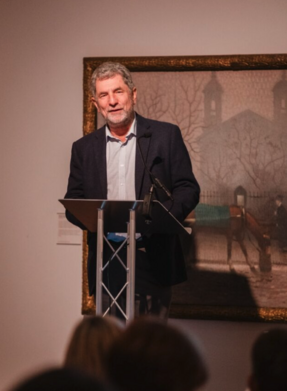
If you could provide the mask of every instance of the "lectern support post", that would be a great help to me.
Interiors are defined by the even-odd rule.
[[[97,254],[96,277],[96,314],[102,314],[102,291],[103,259],[103,255],[104,233],[104,210],[100,208],[98,209],[97,232]]]
[[[181,233],[190,234],[190,229],[186,228],[158,201],[154,200],[152,203],[152,220],[147,223],[146,218],[143,213],[143,201],[110,200],[62,199],[60,201],[65,207],[77,220],[74,224],[84,227],[92,233],[97,233],[96,298],[96,314],[103,314],[102,292],[104,291],[109,296],[110,304],[103,316],[108,313],[111,307],[115,306],[122,314],[127,321],[133,319],[135,312],[134,308],[135,296],[135,280],[136,232],[140,233],[144,236],[149,236],[154,233],[169,234],[177,234]],[[126,281],[115,297],[113,295],[103,281],[104,273],[110,262],[119,261],[126,273]],[[127,230],[127,237],[120,246],[114,248],[112,242],[109,241],[105,235],[108,232],[123,232]],[[104,264],[103,256],[104,250],[104,240],[113,252],[112,257]],[[122,309],[118,300],[126,289],[126,302],[125,311]],[[122,260],[119,255],[120,250],[127,244],[127,257],[126,262]]]
[[[128,231],[127,262],[127,293],[126,310],[127,320],[130,320],[134,318],[135,286],[135,267],[136,247],[135,238],[136,234],[135,229],[136,231],[136,217],[135,210],[130,209],[129,215],[130,219],[128,225]]]

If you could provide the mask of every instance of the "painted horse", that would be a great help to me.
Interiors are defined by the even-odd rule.
[[[230,271],[235,271],[231,261],[232,255],[232,245],[233,241],[237,241],[244,255],[247,264],[251,271],[255,272],[255,268],[248,256],[247,250],[244,242],[246,238],[247,231],[252,234],[257,243],[256,248],[259,254],[259,270],[265,272],[271,271],[270,237],[263,226],[259,224],[257,220],[250,212],[245,210],[245,208],[236,205],[226,206],[217,206],[205,204],[199,204],[189,215],[185,221],[185,225],[192,227],[195,233],[198,232],[203,231],[220,233],[225,235],[227,240],[227,261]]]

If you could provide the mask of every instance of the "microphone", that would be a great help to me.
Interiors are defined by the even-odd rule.
[[[147,132],[138,138],[137,137],[137,142],[144,167],[150,178],[152,184],[149,193],[144,197],[143,208],[143,215],[146,219],[146,223],[150,223],[152,219],[151,214],[152,204],[151,204],[154,188],[155,187],[162,189],[170,199],[173,203],[174,200],[170,192],[158,178],[153,175],[151,171],[147,166],[145,161],[140,143],[140,139],[143,138],[149,138],[153,135],[152,134],[151,132]],[[153,165],[159,163],[157,162],[161,162],[161,158],[155,158]]]
[[[162,189],[170,199],[171,201],[175,201],[174,200],[171,193],[159,179],[153,175],[149,168],[147,166],[144,159],[143,154],[139,140],[142,138],[149,138],[153,135],[152,134],[151,132],[147,132],[145,133],[137,139],[137,142],[139,147],[141,158],[143,162],[145,168],[151,179],[151,182],[158,188]],[[153,163],[153,165],[158,163],[162,161],[161,158],[157,157]]]

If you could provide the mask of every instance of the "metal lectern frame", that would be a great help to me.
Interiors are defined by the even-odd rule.
[[[114,304],[127,321],[134,319],[135,297],[135,268],[136,246],[136,212],[139,206],[141,210],[142,201],[110,200],[68,199],[61,199],[59,200],[70,213],[88,230],[97,234],[96,281],[96,290],[95,294],[96,314],[105,316],[109,311]],[[111,259],[118,258],[114,260],[120,262],[126,273],[126,281],[115,298],[103,281],[103,273],[110,260],[104,266],[104,245],[105,241],[114,254]],[[108,232],[126,232],[126,237],[120,246],[115,250],[105,234]],[[112,301],[103,315],[103,288]],[[126,298],[125,309],[124,311],[118,302],[118,298],[126,288]],[[124,245],[127,245],[127,255],[126,264],[120,257],[118,253]]]
[[[104,233],[104,208],[98,208],[97,243],[97,255],[96,278],[96,314],[105,316],[109,311],[113,305],[116,305],[124,317],[128,321],[134,318],[135,298],[135,259],[136,247],[135,243],[136,229],[136,214],[134,209],[129,209],[129,221],[127,224],[127,236],[120,247],[116,250],[112,247]],[[113,296],[108,288],[103,281],[103,272],[109,263],[103,264],[103,258],[104,242],[105,240],[113,251],[113,255],[112,260],[115,256],[126,272],[126,281],[115,298]],[[103,300],[102,293],[103,288],[112,300],[112,302],[103,315],[102,304]],[[118,253],[125,243],[127,244],[127,263],[125,266],[124,264],[118,254]],[[124,311],[117,301],[120,295],[126,288],[126,307]]]
[[[103,315],[104,317],[113,305],[117,307],[127,321],[134,319],[135,309],[135,279],[136,245],[136,232],[146,235],[157,233],[177,234],[181,233],[190,234],[192,229],[186,228],[157,200],[152,201],[151,210],[152,218],[147,219],[143,213],[143,200],[132,201],[83,199],[61,199],[59,200],[70,213],[78,220],[79,226],[84,227],[92,233],[97,233],[96,288],[96,314],[102,315],[103,303],[102,289],[104,289],[112,301]],[[103,272],[107,266],[110,260],[104,265],[104,242],[106,242],[113,252],[112,259],[116,257],[125,269],[126,273],[126,282],[114,298],[111,293],[103,281]],[[105,234],[108,232],[127,232],[126,237],[119,247],[115,250]],[[124,312],[117,300],[121,294],[126,288],[126,303]],[[127,245],[127,253],[126,266],[118,254],[118,253],[124,245]]]

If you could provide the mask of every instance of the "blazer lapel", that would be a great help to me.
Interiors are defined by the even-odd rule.
[[[143,156],[145,162],[147,162],[148,155],[150,143],[151,138],[147,138],[143,137],[140,140],[139,138],[145,134],[150,127],[147,121],[142,117],[137,114],[137,134],[136,157],[135,177],[136,195],[136,199],[143,199],[144,194],[142,194],[143,191],[144,177],[148,175],[145,169],[138,144],[140,143],[141,148]]]
[[[95,167],[97,167],[98,173],[97,178],[99,178],[100,184],[99,183],[101,190],[102,188],[103,198],[106,199],[107,197],[107,178],[106,155],[106,141],[105,126],[102,127],[94,132],[95,136],[94,141],[94,149],[95,163]]]

